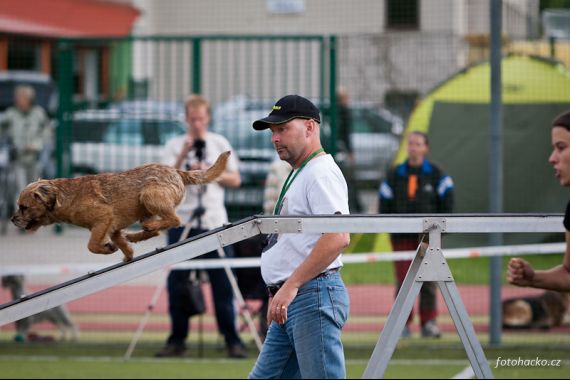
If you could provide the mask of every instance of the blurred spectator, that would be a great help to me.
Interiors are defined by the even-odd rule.
[[[166,143],[164,163],[179,169],[188,170],[205,169],[213,164],[219,155],[226,151],[233,150],[229,143],[223,136],[208,131],[210,116],[209,102],[201,96],[191,95],[186,101],[185,107],[186,113],[187,131],[186,135],[175,137]],[[188,186],[185,200],[177,209],[177,215],[191,227],[187,236],[182,236],[185,227],[174,228],[168,231],[168,243],[173,244],[181,239],[201,234],[211,229],[219,227],[228,222],[228,218],[224,203],[224,187],[240,187],[241,180],[238,169],[239,163],[235,152],[230,157],[225,172],[213,183],[202,186]],[[228,356],[232,358],[246,358],[246,351],[237,331],[235,306],[232,287],[224,269],[208,269],[207,273],[210,281],[218,329],[225,339]],[[185,289],[189,278],[190,270],[175,270],[170,272],[168,279],[169,311],[171,322],[171,332],[164,348],[156,353],[155,357],[169,357],[182,356],[186,350],[185,342],[189,332],[189,311],[185,306],[187,302]],[[213,251],[199,257],[214,259],[220,258],[218,252]],[[233,257],[232,246],[224,247],[226,257]]]
[[[346,180],[349,187],[349,206],[351,213],[358,213],[362,211],[362,207],[358,195],[358,187],[354,175],[354,154],[351,140],[352,126],[352,118],[350,106],[350,100],[347,89],[340,85],[337,89],[338,111],[338,119],[337,147],[340,154],[339,166]]]
[[[50,342],[54,341],[54,337],[47,335],[40,335],[32,331],[32,326],[45,321],[49,322],[56,326],[60,331],[62,340],[72,339],[74,341],[79,340],[79,330],[64,305],[60,305],[33,315],[22,319],[15,322],[16,334],[14,338],[14,342]],[[5,275],[1,277],[1,286],[9,290],[13,300],[18,300],[29,294],[25,286],[25,279],[23,275]]]
[[[265,183],[263,210],[265,215],[273,215],[275,206],[279,197],[280,192],[286,179],[292,168],[290,164],[277,157],[271,164],[268,173]]]
[[[414,131],[409,134],[407,147],[408,158],[405,162],[390,170],[385,180],[381,183],[379,195],[380,199],[379,212],[385,214],[396,213],[400,214],[409,213],[451,213],[453,206],[453,180],[437,166],[426,158],[429,150],[429,143],[427,135],[421,132]],[[424,282],[420,295],[420,317],[422,336],[427,337],[437,337],[441,335],[436,323],[437,312],[436,295],[436,282]],[[394,251],[416,250],[419,244],[417,234],[391,234],[391,241]],[[399,291],[412,261],[395,261],[396,287],[396,295]],[[408,319],[403,336],[410,336],[409,325],[413,319],[413,310]]]
[[[2,118],[2,127],[0,131],[2,140],[10,141],[15,147],[17,153],[14,167],[17,173],[17,187],[19,192],[28,184],[41,177],[45,169],[50,167],[50,152],[53,145],[53,135],[47,114],[41,106],[34,104],[35,92],[31,86],[21,85],[14,90],[14,106],[7,109]]]
[[[337,89],[338,113],[338,138],[337,143],[339,149],[347,153],[349,162],[353,162],[353,152],[350,137],[352,126],[351,119],[350,100],[347,89],[340,85]]]

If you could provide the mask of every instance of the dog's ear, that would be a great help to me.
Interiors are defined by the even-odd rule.
[[[41,185],[38,189],[34,194],[37,199],[44,204],[49,211],[53,211],[59,204],[57,197],[57,190],[54,186],[48,185]]]

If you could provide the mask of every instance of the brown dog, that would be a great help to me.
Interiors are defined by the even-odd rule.
[[[570,293],[560,292],[548,290],[539,295],[513,298],[503,301],[503,327],[508,328],[535,328],[548,329],[562,325],[567,315]]]
[[[106,173],[69,179],[39,180],[28,185],[21,193],[18,200],[18,209],[11,221],[18,227],[30,231],[34,231],[43,226],[61,222],[88,228],[92,233],[87,247],[91,252],[99,254],[110,254],[120,249],[123,253],[125,263],[133,259],[133,251],[128,242],[139,242],[158,235],[160,230],[176,227],[182,223],[175,213],[175,209],[181,202],[185,194],[185,186],[191,184],[205,184],[214,180],[224,172],[230,151],[220,154],[213,166],[206,170],[182,171],[165,165],[155,164],[144,165],[122,173]],[[142,223],[143,231],[123,235],[122,230],[138,221]]]

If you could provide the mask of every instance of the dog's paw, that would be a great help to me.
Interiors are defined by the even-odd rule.
[[[113,253],[117,251],[118,249],[118,248],[115,244],[111,242],[107,242],[104,246],[105,248],[109,253]]]
[[[102,254],[106,255],[111,254],[117,251],[118,247],[114,244],[112,242],[108,242],[104,244],[91,244],[91,242],[88,246],[89,251],[96,254]]]
[[[141,226],[144,232],[148,234],[150,233],[154,233],[164,228],[161,225],[161,221],[153,220],[152,221],[148,221],[143,223]]]
[[[125,235],[125,238],[128,242],[135,243],[140,241],[140,233],[129,233]]]

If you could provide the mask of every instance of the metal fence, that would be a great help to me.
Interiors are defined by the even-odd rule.
[[[337,148],[333,137],[336,129],[335,73],[336,37],[307,36],[202,36],[198,37],[135,37],[119,40],[66,40],[59,43],[59,77],[60,98],[57,158],[59,176],[65,176],[106,171],[122,171],[144,163],[161,161],[161,150],[167,139],[185,132],[183,101],[189,93],[200,93],[212,103],[212,130],[224,135],[236,151],[241,161],[242,187],[236,190],[228,190],[226,198],[232,221],[261,211],[263,187],[270,163],[276,157],[267,134],[255,133],[251,127],[252,120],[268,113],[273,103],[284,94],[299,92],[322,107],[326,125],[323,139],[328,151],[334,154]],[[98,51],[100,59],[108,55],[110,63],[99,62],[99,75],[92,78],[71,75],[82,65],[81,58],[85,51]],[[76,93],[89,82],[93,89],[82,89],[82,96]]]

